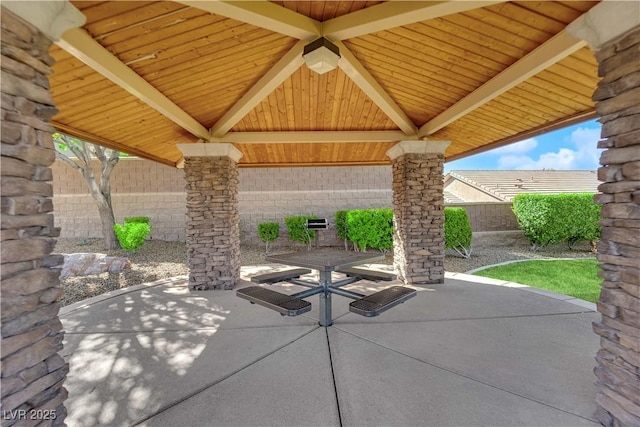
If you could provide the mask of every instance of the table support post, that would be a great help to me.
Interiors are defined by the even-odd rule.
[[[319,295],[319,322],[320,326],[332,326],[332,312],[331,307],[332,303],[331,298],[331,294],[328,289],[331,283],[331,272],[320,270],[319,273],[319,283],[323,290]]]

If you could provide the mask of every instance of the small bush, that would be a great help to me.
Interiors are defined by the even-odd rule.
[[[369,209],[365,210],[351,210],[346,212],[347,234],[350,240],[354,242],[361,251],[366,251],[367,247],[383,250],[391,250],[393,247],[393,213],[392,209]]]
[[[566,242],[571,246],[581,240],[596,240],[600,238],[600,228],[597,223],[600,216],[600,207],[594,202],[592,193],[575,193],[571,194],[544,195],[540,194],[522,194],[515,197],[513,201],[513,210],[520,227],[534,250],[540,247]]]
[[[269,248],[269,244],[277,239],[279,235],[279,223],[275,222],[270,222],[266,223],[262,223],[258,224],[258,234],[259,236],[265,244],[265,252],[268,253]]]
[[[120,244],[123,249],[135,252],[140,247],[144,244],[146,238],[150,232],[151,229],[149,224],[141,222],[126,222],[123,224],[115,224],[114,229],[117,238]]]
[[[454,250],[460,255],[465,258],[469,258],[471,254],[472,231],[466,210],[464,208],[450,207],[444,208],[444,228],[445,248]]]
[[[145,216],[137,216],[135,217],[126,217],[124,218],[124,222],[125,224],[130,223],[142,223],[149,224],[150,220],[149,217]]]
[[[345,250],[347,249],[348,241],[347,214],[348,211],[344,210],[339,210],[341,211],[336,211],[335,216],[336,231],[340,239],[344,240],[345,246]]]
[[[301,216],[291,216],[285,218],[285,224],[287,228],[290,240],[300,242],[306,244],[308,249],[310,248],[311,241],[315,239],[315,230],[308,230],[306,226],[307,219],[317,219],[317,216],[307,216],[303,215]]]

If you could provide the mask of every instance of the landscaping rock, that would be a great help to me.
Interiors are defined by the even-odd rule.
[[[79,276],[99,275],[106,272],[111,273],[119,273],[124,269],[131,268],[131,263],[127,258],[110,256],[100,253],[75,253],[71,254],[64,254],[64,263],[60,277],[63,278]]]

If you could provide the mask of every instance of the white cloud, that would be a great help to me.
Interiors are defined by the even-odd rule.
[[[497,155],[520,154],[523,154],[532,150],[537,147],[538,143],[534,138],[530,138],[519,142],[506,145],[502,147],[492,150],[489,153]]]
[[[541,153],[537,159],[530,156],[522,155],[527,151],[517,151],[498,153],[502,154],[497,161],[499,169],[514,170],[531,170],[552,169],[561,170],[584,169],[589,169],[593,170],[597,168],[600,154],[597,143],[600,137],[600,129],[596,128],[577,128],[571,133],[566,142],[576,148],[574,149],[564,147],[555,152]],[[521,143],[523,143],[531,140],[526,140]],[[533,148],[538,145],[536,143]]]

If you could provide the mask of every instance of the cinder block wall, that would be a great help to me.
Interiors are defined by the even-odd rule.
[[[257,235],[257,225],[262,222],[279,222],[282,230],[276,246],[289,244],[283,218],[292,215],[312,214],[333,221],[336,210],[392,207],[391,168],[387,166],[362,167],[259,168],[255,169],[240,169],[239,201],[241,243],[258,245],[262,243]],[[151,239],[174,241],[185,241],[186,196],[183,170],[137,158],[122,158],[112,173],[112,197],[116,220],[122,222],[126,216],[150,216],[152,225]],[[52,167],[53,173],[55,217],[56,226],[61,227],[61,238],[100,238],[101,230],[97,209],[82,177],[66,164],[57,160]],[[467,209],[473,231],[519,230],[509,203],[466,203],[454,205]],[[332,224],[329,230],[319,232],[320,245],[340,245],[335,229]]]
[[[477,203],[469,203],[447,204],[447,207],[463,207],[467,212],[473,232],[505,231],[518,230],[520,229],[512,209],[512,204],[509,202],[481,202]]]
[[[264,222],[280,222],[282,231],[275,246],[289,244],[284,221],[285,216],[308,214],[327,218],[332,222],[336,210],[345,209],[391,207],[391,176],[390,167],[382,166],[361,167],[328,167],[240,169],[239,202],[241,242],[251,244],[262,244],[257,235],[257,224]],[[112,199],[116,220],[120,222],[127,216],[149,216],[152,224],[151,239],[185,241],[186,192],[183,170],[136,158],[122,158],[112,174]],[[61,237],[80,238],[96,238],[101,237],[98,213],[82,177],[66,164],[56,161],[52,168],[54,177],[54,203],[56,211],[56,225],[61,227]],[[324,245],[339,244],[334,226],[328,230],[320,232],[320,243]]]

